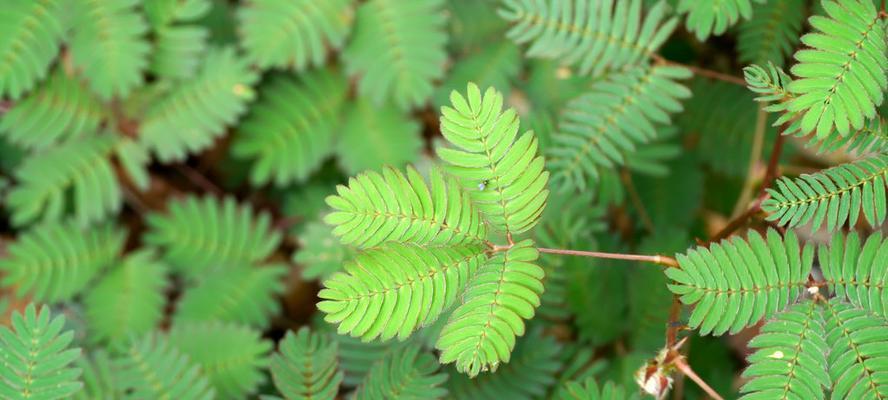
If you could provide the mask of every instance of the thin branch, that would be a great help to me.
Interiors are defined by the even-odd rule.
[[[657,255],[642,255],[615,253],[598,252],[586,251],[568,250],[544,248],[538,248],[538,251],[542,253],[579,256],[585,257],[611,259],[646,262],[669,267],[679,267],[678,262],[672,257]]]
[[[781,132],[776,139],[772,151],[760,191],[759,195],[752,205],[742,214],[732,220],[720,231],[709,239],[707,243],[713,243],[728,237],[745,224],[747,220],[751,218],[760,211],[762,203],[770,197],[767,190],[773,183],[778,174],[779,161],[785,140],[785,136]]]
[[[716,400],[723,400],[723,398],[701,378],[694,372],[690,365],[686,363],[683,357],[678,357],[672,362],[683,374],[687,376],[699,386],[707,395]]]
[[[652,220],[646,210],[636,190],[632,180],[631,175],[628,170],[624,168],[621,172],[620,176],[626,188],[630,198],[638,212],[643,225],[649,233],[653,233],[655,230]]]
[[[681,314],[682,304],[677,295],[673,295],[673,298],[669,313],[668,324],[666,334],[666,339],[667,347],[672,347],[676,345],[678,333],[682,326],[679,322]]]
[[[223,191],[201,174],[201,173],[187,165],[183,164],[179,164],[174,167],[191,182],[205,191],[218,195],[222,195]]]
[[[757,116],[749,162],[747,169],[747,175],[740,195],[732,213],[732,218],[735,218],[743,212],[743,207],[749,204],[753,196],[755,186],[757,182],[756,171],[761,160],[761,156],[767,124],[767,113],[764,109],[759,108]]]
[[[668,60],[657,54],[653,54],[652,57],[656,63],[668,65],[681,66],[689,69],[696,75],[706,77],[713,79],[719,80],[741,86],[745,88],[747,86],[745,81],[743,78],[707,69],[691,65],[684,64]]]

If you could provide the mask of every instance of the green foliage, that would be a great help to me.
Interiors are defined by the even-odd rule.
[[[788,111],[801,114],[801,129],[804,133],[815,132],[819,138],[824,138],[835,129],[843,136],[848,136],[850,129],[862,129],[865,119],[874,119],[876,106],[882,103],[883,93],[888,87],[888,78],[885,73],[888,68],[888,58],[884,22],[878,17],[875,5],[869,0],[829,0],[822,2],[828,16],[812,16],[808,22],[817,30],[802,37],[800,41],[811,48],[798,51],[794,56],[799,62],[790,69],[797,78],[787,86],[787,90],[796,96],[788,105]]]
[[[231,48],[213,48],[208,50],[201,67],[196,76],[173,89],[163,100],[151,105],[140,127],[139,137],[142,144],[148,148],[163,162],[182,161],[188,154],[201,151],[212,145],[213,140],[224,134],[225,127],[234,123],[246,112],[248,103],[255,97],[252,87],[258,79],[258,75],[250,69],[245,61],[240,59]]]
[[[337,343],[331,340],[324,334],[312,333],[306,328],[302,328],[295,334],[289,332],[279,344],[279,353],[272,357],[270,368],[275,385],[287,400],[308,399],[333,400],[343,379],[343,374],[339,369],[339,362],[337,358]]]
[[[461,90],[466,82],[473,82],[482,87],[493,87],[508,97],[511,81],[516,78],[521,71],[522,62],[520,50],[515,44],[505,41],[501,41],[491,46],[486,46],[474,53],[468,55],[453,66],[447,78],[435,92],[434,104],[439,107],[446,106],[450,100],[450,94],[455,90]]]
[[[432,355],[423,351],[418,346],[408,346],[389,353],[384,359],[376,363],[368,373],[366,378],[356,391],[354,398],[358,400],[411,399],[435,399],[444,398],[449,393],[441,386],[447,379],[447,375],[438,371],[439,366]]]
[[[309,222],[300,238],[300,249],[294,253],[293,262],[303,265],[302,274],[303,279],[310,280],[329,278],[332,274],[341,270],[344,262],[353,255],[353,250],[349,247],[340,245],[333,233],[333,228],[321,222]]]
[[[829,349],[828,361],[830,377],[832,381],[831,399],[879,398],[888,390],[888,368],[884,351],[888,343],[888,319],[872,315],[863,310],[857,309],[838,300],[833,300],[826,304],[827,328],[826,338]]]
[[[592,379],[588,379],[582,382],[572,381],[565,384],[559,390],[556,398],[560,400],[621,400],[633,398],[620,386],[610,382],[600,386]]]
[[[75,394],[82,389],[83,385],[79,380],[81,370],[70,365],[80,356],[80,348],[69,348],[75,334],[71,330],[62,332],[65,322],[64,315],[52,318],[49,308],[44,306],[38,311],[34,304],[29,304],[23,315],[17,312],[12,315],[11,329],[0,325],[0,359],[3,367],[0,371],[0,396],[9,400],[30,399],[64,399]]]
[[[324,218],[325,222],[335,226],[334,232],[344,244],[349,244],[361,248],[371,248],[388,241],[422,244],[441,245],[479,244],[486,235],[487,229],[469,196],[461,190],[455,179],[446,176],[436,169],[431,169],[428,185],[414,168],[408,167],[406,174],[392,168],[386,168],[382,174],[375,172],[366,172],[350,179],[348,187],[340,185],[337,189],[338,195],[327,197],[327,203],[335,210]]]
[[[854,232],[845,237],[835,234],[829,246],[820,246],[819,251],[819,258],[824,278],[838,299],[846,300],[855,306],[864,309],[869,313],[888,318],[888,289],[885,284],[888,280],[888,263],[884,263],[888,256],[888,241],[883,240],[882,235],[878,233],[871,235],[862,243],[860,237]]]
[[[551,337],[544,337],[538,332],[533,332],[521,340],[515,349],[512,360],[498,369],[496,373],[487,373],[472,379],[463,374],[452,373],[447,386],[449,391],[453,394],[453,398],[477,400],[487,399],[491,400],[504,398],[513,399],[524,399],[543,398],[556,381],[556,373],[562,366],[559,357],[561,346]]]
[[[19,295],[29,295],[38,301],[49,303],[68,300],[80,293],[98,273],[110,265],[117,257],[123,247],[124,233],[108,224],[87,229],[83,229],[71,223],[53,223],[34,227],[19,236],[17,240],[8,246],[7,253],[0,261],[0,270],[4,271],[3,286],[15,285]]]
[[[764,0],[682,0],[678,4],[677,12],[687,14],[686,26],[689,31],[694,32],[698,40],[704,40],[711,35],[722,35],[730,27],[739,22],[741,18],[748,19],[753,15],[753,3],[764,3]]]
[[[150,72],[159,77],[169,79],[185,79],[193,77],[201,64],[201,58],[205,53],[209,36],[209,30],[205,27],[195,23],[207,14],[212,5],[210,0],[187,0],[183,1],[167,0],[147,0],[143,6],[147,17],[154,33],[153,51],[150,62]]]
[[[795,300],[804,290],[808,275],[811,270],[814,252],[812,246],[800,246],[797,236],[790,230],[783,238],[775,230],[769,230],[765,238],[756,232],[750,232],[747,239],[736,238],[711,245],[709,249],[700,247],[676,256],[681,268],[669,268],[664,273],[676,283],[669,285],[670,290],[679,295],[684,304],[696,304],[688,323],[693,329],[699,329],[700,333],[720,335],[728,331],[734,333],[754,324],[763,318],[769,318]]]
[[[764,2],[759,2],[752,5],[753,17],[739,25],[738,48],[740,60],[745,63],[762,64],[769,62],[782,66],[788,56],[792,54],[798,43],[805,14],[805,2],[801,0],[772,0]]]
[[[83,390],[77,392],[73,398],[79,400],[105,399],[108,398],[120,398],[119,382],[116,375],[118,371],[114,369],[114,365],[111,358],[107,352],[102,350],[98,350],[76,360],[75,365],[83,371],[81,378],[83,382]]]
[[[378,104],[388,100],[400,108],[405,109],[422,105],[434,91],[432,83],[443,75],[443,63],[446,58],[445,47],[447,37],[443,29],[446,18],[442,8],[443,0],[370,0],[359,6],[351,40],[344,50],[343,59],[349,75],[359,76],[358,89],[360,94]]]
[[[149,28],[143,16],[135,9],[141,1],[135,0],[76,0],[71,8],[74,33],[70,43],[71,60],[75,67],[81,69],[88,78],[89,87],[100,97],[105,100],[127,96],[136,87],[143,83],[143,73],[149,63],[148,57],[151,48],[145,37]]]
[[[166,301],[165,291],[168,286],[165,265],[156,261],[153,254],[147,251],[132,254],[109,271],[84,298],[84,304],[86,308],[87,325],[91,330],[89,340],[97,342],[108,342],[111,349],[124,349],[130,337],[147,334],[155,328],[163,317],[163,311]]]
[[[581,0],[553,0],[541,1],[519,0],[506,0],[499,14],[513,25],[506,35],[518,44],[531,43],[526,53],[530,57],[561,59],[563,63],[576,66],[581,74],[599,75],[610,70],[620,70],[630,66],[645,64],[671,34],[679,21],[675,18],[668,18],[667,4],[659,1],[646,15],[642,13],[641,0],[621,1],[606,0],[592,3]]]
[[[814,301],[809,300],[803,303],[795,305],[784,311],[775,315],[774,319],[765,324],[758,335],[750,341],[749,346],[757,350],[747,358],[751,365],[744,371],[743,376],[750,379],[740,391],[746,393],[742,399],[791,398],[824,399],[824,388],[830,387],[832,381],[827,373],[827,354],[829,350],[824,334],[824,319],[822,307]]]
[[[327,314],[324,320],[339,324],[338,332],[370,340],[380,337],[383,341],[396,337],[403,340],[420,327],[432,323],[446,310],[454,305],[467,286],[470,277],[478,278],[476,272],[485,257],[480,245],[460,245],[424,248],[414,244],[389,243],[359,254],[355,260],[345,265],[345,272],[336,273],[324,282],[325,288],[317,295],[322,299],[317,308]]]
[[[522,233],[533,227],[542,213],[549,192],[546,188],[549,175],[544,169],[545,160],[537,154],[538,141],[531,131],[518,136],[520,123],[515,109],[502,110],[503,96],[494,89],[488,88],[484,96],[476,85],[469,84],[466,97],[456,92],[451,93],[453,108],[447,107],[442,108],[441,132],[453,147],[437,147],[437,155],[448,165],[447,172],[459,178],[461,183],[490,225],[502,231],[512,234]]]
[[[352,174],[368,169],[375,169],[387,166],[400,167],[415,160],[423,144],[418,124],[397,108],[391,105],[387,105],[380,107],[365,99],[357,99],[349,108],[346,114],[348,118],[343,122],[342,133],[336,146],[336,151],[339,156],[339,163],[345,172]]]
[[[776,189],[767,189],[771,197],[762,204],[762,209],[772,214],[767,217],[782,226],[794,227],[810,223],[813,230],[819,229],[825,221],[829,232],[841,227],[847,222],[849,226],[854,227],[861,212],[869,223],[874,226],[882,225],[888,211],[886,204],[886,185],[888,185],[888,155],[880,155],[853,163],[845,164],[813,174],[804,174],[797,179],[781,178],[776,183]]]
[[[260,88],[259,102],[251,108],[250,112],[240,125],[231,151],[235,157],[255,160],[250,175],[251,182],[256,185],[272,182],[279,187],[294,181],[305,181],[319,166],[322,161],[332,152],[334,135],[339,126],[337,118],[345,98],[348,83],[333,70],[323,69],[306,73],[296,80],[284,75],[277,75]]]
[[[240,8],[238,17],[241,24],[241,45],[247,53],[247,58],[262,68],[276,67],[302,70],[310,66],[320,66],[326,58],[328,49],[337,49],[341,48],[351,27],[353,17],[352,0],[337,0],[318,2],[310,0],[289,1],[285,0],[258,0]]]
[[[267,368],[269,361],[267,354],[272,347],[271,343],[261,338],[259,332],[243,326],[225,323],[207,322],[205,323],[185,323],[176,325],[169,333],[169,341],[172,346],[191,358],[203,370],[210,385],[215,388],[220,398],[243,398],[255,392],[266,379],[265,374],[261,371]]]
[[[284,289],[281,279],[287,269],[279,265],[259,267],[239,266],[207,274],[196,286],[186,289],[177,307],[175,319],[176,323],[188,321],[210,321],[214,320],[239,323],[259,328],[267,327],[270,317],[281,312],[276,298]]]
[[[197,279],[208,272],[236,267],[244,267],[263,260],[273,252],[280,240],[280,234],[272,230],[270,216],[266,213],[256,214],[249,205],[238,205],[233,198],[227,197],[223,200],[207,196],[203,198],[190,196],[184,199],[174,201],[170,203],[166,214],[150,214],[146,219],[149,228],[143,239],[148,244],[160,248],[163,259],[171,266],[171,270],[191,279]]]
[[[64,139],[83,136],[96,131],[104,115],[101,104],[77,79],[61,71],[56,71],[33,91],[25,97],[0,119],[0,133],[13,144],[30,149],[41,149],[55,144]]]
[[[188,400],[208,400],[216,398],[216,391],[207,380],[204,369],[193,361],[190,357],[172,345],[168,339],[158,334],[149,334],[138,339],[133,340],[124,355],[114,360],[112,365],[117,383],[122,392],[126,393],[124,399],[164,398]]]
[[[26,159],[16,171],[15,178],[18,184],[14,186],[5,200],[13,215],[12,220],[13,224],[21,226],[44,221],[58,221],[70,216],[80,225],[84,226],[101,221],[120,210],[122,203],[122,194],[110,158],[115,139],[109,134],[75,139],[41,151],[37,156]]]
[[[524,335],[525,327],[523,320],[533,318],[535,308],[539,306],[543,287],[544,270],[533,264],[539,254],[532,241],[527,240],[517,243],[507,251],[497,253],[485,262],[477,271],[462,295],[462,303],[455,309],[441,333],[436,346],[442,352],[440,358],[442,363],[455,362],[456,369],[473,377],[484,371],[495,371],[500,364],[510,361],[510,353],[515,345],[516,337]]]
[[[3,0],[0,7],[5,11],[0,19],[0,98],[17,99],[34,87],[36,83],[46,76],[51,64],[58,53],[65,31],[63,14],[65,10],[64,1],[58,0],[21,1],[15,0]]]
[[[682,67],[668,66],[658,66],[647,68],[635,68],[598,82],[586,93],[571,102],[566,106],[559,124],[559,132],[553,139],[553,144],[548,152],[549,166],[553,172],[553,184],[562,190],[573,189],[585,190],[588,180],[597,180],[601,170],[624,164],[625,154],[634,152],[637,146],[647,143],[657,137],[657,124],[670,124],[670,114],[683,110],[680,100],[690,96],[688,89],[675,81],[690,77],[690,71]]]
[[[740,86],[718,81],[714,82],[703,79],[695,79],[690,88],[695,95],[684,105],[687,111],[677,117],[677,124],[687,131],[699,135],[699,157],[716,171],[729,176],[743,177],[747,174],[757,130],[763,128],[758,125],[766,121],[759,121],[759,107],[753,100],[752,93]],[[767,149],[772,147],[777,130],[765,127],[761,147]]]

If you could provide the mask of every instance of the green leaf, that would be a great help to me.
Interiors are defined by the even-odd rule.
[[[813,260],[813,247],[808,245],[801,247],[796,235],[790,230],[783,239],[775,230],[769,230],[765,239],[758,232],[750,231],[747,239],[736,237],[713,244],[708,249],[702,246],[676,256],[681,268],[667,268],[665,274],[676,283],[669,285],[670,290],[678,296],[684,304],[695,304],[688,325],[705,335],[710,333],[720,335],[726,332],[735,333],[777,313],[796,300],[805,289]]]
[[[300,74],[298,80],[285,75],[275,75],[261,86],[259,100],[239,126],[232,145],[232,156],[254,161],[250,174],[250,181],[257,186],[272,182],[278,187],[294,182],[305,182],[333,150],[333,138],[339,128],[339,116],[347,94],[347,82],[337,71],[329,69],[319,69]]]
[[[625,391],[623,387],[610,382],[600,386],[591,378],[582,382],[574,381],[568,382],[559,388],[556,399],[563,400],[626,400],[638,397],[633,396]]]
[[[363,383],[358,387],[354,399],[359,400],[412,399],[436,399],[445,398],[449,392],[441,386],[447,379],[447,375],[438,371],[439,367],[433,355],[421,350],[418,346],[413,345],[389,353],[383,360],[376,363],[369,372]]]
[[[690,97],[690,90],[675,81],[689,78],[692,72],[683,67],[669,66],[634,68],[608,77],[594,84],[590,90],[568,104],[562,113],[559,124],[559,133],[554,136],[552,145],[547,152],[549,167],[553,172],[553,184],[562,190],[575,189],[584,190],[590,180],[597,180],[601,170],[608,170],[625,163],[626,154],[635,152],[639,146],[654,140],[657,136],[657,125],[669,125],[671,120],[670,114],[683,110],[681,100]]]
[[[677,11],[687,15],[686,27],[690,31],[695,33],[698,40],[703,41],[711,35],[722,35],[730,27],[737,23],[741,18],[748,19],[752,16],[753,9],[751,0],[680,0]],[[762,3],[766,0],[752,0],[758,3]]]
[[[468,195],[462,191],[454,178],[445,176],[434,167],[431,171],[428,185],[414,168],[408,166],[406,175],[393,168],[385,168],[381,174],[370,170],[350,179],[348,186],[337,185],[338,195],[327,197],[327,203],[334,211],[324,218],[325,222],[335,226],[334,232],[343,243],[362,248],[371,248],[388,241],[435,245],[480,244],[486,239],[487,227]]]
[[[324,282],[324,287],[318,295],[323,300],[316,306],[324,313],[326,322],[338,324],[338,333],[362,338],[365,342],[379,337],[384,341],[396,336],[402,340],[421,327],[432,323],[446,310],[450,309],[458,300],[470,280],[486,257],[482,247],[476,244],[424,248],[417,245],[389,242],[381,246],[361,253],[354,261],[346,264],[344,272],[336,273]]]
[[[550,336],[542,336],[539,331],[534,330],[526,337],[520,340],[509,363],[499,367],[495,373],[487,373],[473,378],[457,372],[451,369],[450,379],[447,384],[447,388],[455,399],[475,400],[486,400],[507,399],[514,400],[543,398],[549,390],[557,381],[556,377],[562,366],[562,361],[559,357],[563,348]]]
[[[396,107],[390,105],[378,106],[363,98],[358,98],[348,109],[336,148],[339,163],[347,174],[355,174],[366,169],[376,169],[388,166],[399,168],[415,160],[420,153],[423,145],[420,125]]]
[[[354,17],[353,2],[349,0],[332,0],[319,2],[312,0],[259,0],[250,2],[239,8],[240,40],[249,60],[256,63],[260,68],[290,68],[300,71],[312,66],[321,66],[326,59],[328,50],[337,50],[341,48],[350,30]]]
[[[468,55],[457,62],[448,74],[448,78],[436,89],[433,101],[436,107],[441,107],[449,104],[451,91],[461,90],[467,82],[474,82],[483,87],[492,87],[503,93],[507,98],[513,82],[521,71],[522,60],[519,48],[511,42],[502,40],[492,44],[487,44],[477,52]]]
[[[852,128],[856,130],[863,128],[865,119],[875,118],[876,107],[882,103],[883,93],[888,87],[888,79],[885,72],[888,68],[888,56],[884,22],[880,18],[873,2],[869,0],[827,0],[822,2],[828,16],[813,15],[808,21],[816,30],[802,37],[800,41],[811,48],[798,51],[794,56],[798,63],[790,70],[798,78],[789,84],[787,89],[796,96],[788,106],[789,111],[801,114],[800,126],[803,133],[816,132],[817,137],[824,138],[835,129],[842,136],[847,136]]]
[[[51,317],[50,309],[44,305],[38,312],[33,302],[26,309],[24,315],[17,312],[12,315],[11,328],[0,325],[0,360],[4,360],[0,372],[0,397],[12,400],[39,399],[44,400],[66,399],[74,395],[82,389],[83,385],[79,380],[81,369],[68,366],[79,358],[81,353],[80,348],[69,348],[74,336],[72,331],[62,332],[65,322],[64,316]]]
[[[84,385],[83,390],[76,393],[73,398],[77,400],[112,399],[116,399],[124,397],[120,394],[119,382],[116,378],[116,371],[110,357],[106,351],[102,350],[95,350],[86,356],[78,358],[74,364],[83,371],[81,379]]]
[[[65,32],[64,20],[65,1],[55,0],[37,0],[33,1],[3,0],[0,5],[4,12],[0,16],[0,98],[9,98],[16,100],[34,87],[36,83],[45,78],[52,62],[56,58]]]
[[[203,277],[197,285],[186,289],[177,307],[174,322],[179,323],[189,321],[210,321],[235,322],[258,328],[265,328],[269,324],[271,317],[280,313],[281,309],[276,297],[284,291],[283,278],[287,271],[281,264],[260,267],[240,266],[213,272]]]
[[[128,339],[133,336],[140,336],[149,332],[156,328],[163,317],[168,283],[166,276],[166,266],[156,261],[152,253],[144,250],[129,255],[100,280],[85,296],[84,301],[86,312],[87,326],[90,332],[88,339],[94,342],[108,343],[111,349],[124,349]]]
[[[148,230],[143,238],[145,243],[162,249],[162,256],[170,265],[173,271],[193,280],[197,279],[214,270],[224,270],[228,268],[248,266],[265,259],[276,249],[281,239],[280,233],[272,231],[270,214],[264,213],[255,213],[250,205],[238,205],[233,198],[227,196],[224,200],[208,196],[203,198],[190,196],[183,199],[171,201],[165,214],[154,213],[146,217]]]
[[[188,356],[171,345],[167,338],[158,334],[149,334],[131,342],[130,346],[124,355],[113,362],[114,376],[122,392],[126,393],[123,399],[155,399],[210,400],[216,398],[216,391],[210,384],[203,369]]]
[[[824,278],[837,298],[846,300],[855,306],[863,309],[873,314],[888,318],[888,262],[888,240],[884,240],[880,233],[871,234],[862,242],[856,231],[845,236],[837,234],[833,238],[829,246],[819,246],[819,259]]]
[[[601,75],[606,72],[620,70],[629,67],[648,64],[650,59],[670,35],[678,23],[677,18],[668,17],[668,6],[663,2],[659,2],[646,14],[642,14],[642,0],[610,0],[591,2],[584,0],[549,0],[541,1],[505,0],[500,15],[513,25],[506,35],[518,44],[531,43],[526,53],[530,57],[558,59],[564,64],[577,67],[581,74]]]
[[[302,271],[302,278],[306,280],[326,279],[336,272],[341,271],[346,260],[352,258],[354,251],[351,247],[340,244],[333,233],[333,228],[321,222],[314,221],[307,224],[303,232],[298,236],[299,248],[293,255],[293,261],[303,266]]]
[[[810,223],[813,230],[818,230],[825,221],[830,232],[842,227],[847,222],[850,227],[856,226],[860,213],[873,226],[879,226],[884,222],[888,208],[885,201],[888,182],[888,155],[884,154],[851,163],[841,165],[812,174],[804,174],[794,179],[784,177],[776,181],[776,189],[767,189],[771,197],[761,204],[763,210],[770,213],[767,220],[776,221],[780,226],[796,227]]]
[[[537,152],[538,143],[534,134],[529,132],[519,135],[519,119],[514,109],[503,110],[503,96],[493,88],[488,88],[483,97],[477,85],[469,83],[466,97],[456,92],[451,93],[453,108],[447,107],[442,108],[441,129],[443,135],[452,146],[436,148],[438,156],[448,164],[446,170],[458,178],[490,225],[509,234],[518,234],[531,229],[537,222],[545,206],[549,193],[547,186],[549,174],[545,169],[545,160]]]
[[[303,327],[295,334],[289,330],[279,345],[279,352],[272,357],[270,368],[273,380],[277,389],[289,400],[305,399],[328,400],[335,399],[340,385],[343,379],[343,374],[339,369],[339,362],[337,358],[337,343],[324,334],[310,332],[308,328]]]
[[[787,58],[797,46],[805,15],[806,7],[806,2],[802,0],[772,0],[765,2],[759,2],[752,5],[753,17],[739,25],[738,48],[740,61],[747,63],[763,64],[769,62],[782,66]]]
[[[743,373],[743,377],[749,379],[741,389],[744,400],[763,399],[825,399],[824,388],[831,387],[831,379],[827,371],[827,354],[829,350],[825,337],[823,307],[811,299],[775,315],[749,343],[749,347],[756,349],[748,358],[750,365]]]
[[[0,119],[0,133],[13,144],[29,149],[42,149],[53,145],[65,139],[79,137],[96,132],[105,115],[102,105],[81,83],[77,78],[68,75],[60,70],[58,70],[32,92],[17,103]]]
[[[885,354],[885,350],[888,346],[888,320],[882,317],[875,316],[842,302],[838,298],[826,303],[827,331],[826,336],[829,347],[828,369],[832,382],[831,399],[844,399],[883,398],[888,391],[888,359]]]
[[[205,373],[207,379],[219,394],[219,398],[229,399],[242,399],[254,394],[266,379],[264,371],[267,367],[269,362],[268,354],[272,347],[272,343],[262,338],[259,332],[241,325],[207,322],[209,323],[186,323],[177,325],[169,332],[169,341],[171,345],[194,360]]]
[[[377,105],[389,100],[401,109],[407,109],[424,104],[434,90],[433,81],[441,79],[446,58],[445,46],[447,39],[445,29],[446,15],[442,10],[443,0],[369,0],[358,7],[354,31],[343,53],[343,59],[349,75],[359,76],[358,90],[361,95],[370,99]]]
[[[105,225],[84,229],[72,223],[51,223],[37,226],[20,234],[17,239],[8,246],[7,253],[0,261],[0,271],[4,271],[3,286],[16,286],[18,295],[31,295],[36,301],[51,303],[69,300],[82,291],[96,275],[111,264],[118,256],[122,249],[125,238],[125,233],[109,225]]]
[[[155,35],[154,51],[152,55],[152,72],[168,77],[181,78],[192,76],[206,47],[209,31],[206,27],[197,25],[200,19],[207,17],[213,6],[212,0],[144,0],[143,9],[150,25]],[[182,68],[174,71],[175,67]]]
[[[194,78],[186,81],[179,85],[168,95],[150,106],[141,125],[139,134],[140,142],[148,148],[163,162],[182,161],[187,155],[201,151],[211,146],[215,140],[224,134],[226,126],[233,124],[246,112],[247,104],[252,101],[255,95],[251,87],[259,78],[257,73],[249,68],[248,64],[237,56],[232,48],[212,48],[207,52],[200,70]]]
[[[105,220],[119,211],[122,205],[122,197],[121,190],[110,159],[116,139],[110,135],[100,135],[74,139],[43,150],[24,160],[14,173],[17,183],[6,198],[6,202],[12,213],[12,223],[18,227],[42,221],[59,221],[71,216],[79,225],[84,226]]]
[[[146,38],[149,27],[137,6],[142,2],[138,0],[75,0],[71,8],[74,32],[69,45],[72,63],[88,77],[88,83],[91,89],[104,100],[126,97],[132,90],[144,83],[144,72],[148,66],[151,47]]]
[[[441,333],[436,346],[441,351],[440,362],[444,364],[454,362],[457,370],[473,377],[484,371],[495,371],[501,363],[508,363],[517,338],[525,333],[525,320],[531,319],[540,303],[543,286],[544,270],[532,263],[537,260],[539,253],[530,239],[515,244],[506,251],[497,252],[478,269],[462,296],[462,303],[455,309]]]

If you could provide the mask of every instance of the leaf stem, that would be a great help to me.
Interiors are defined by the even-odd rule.
[[[683,357],[678,357],[672,362],[683,374],[687,376],[699,386],[707,395],[716,400],[723,400],[723,398],[701,378],[700,378],[686,362]]]
[[[601,252],[570,250],[543,248],[538,248],[538,251],[542,253],[579,256],[585,257],[634,261],[646,262],[669,267],[679,267],[678,262],[672,257],[657,255],[643,255]]]
[[[668,60],[658,54],[653,54],[652,57],[654,61],[660,64],[679,66],[685,67],[690,70],[696,75],[723,81],[744,87],[746,87],[746,83],[743,78],[695,66],[680,63]]]

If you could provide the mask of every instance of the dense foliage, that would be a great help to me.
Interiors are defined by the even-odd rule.
[[[0,0],[0,399],[437,399],[584,399],[740,397],[747,399],[888,399],[888,246],[883,225],[888,215],[888,14],[879,0]]]

